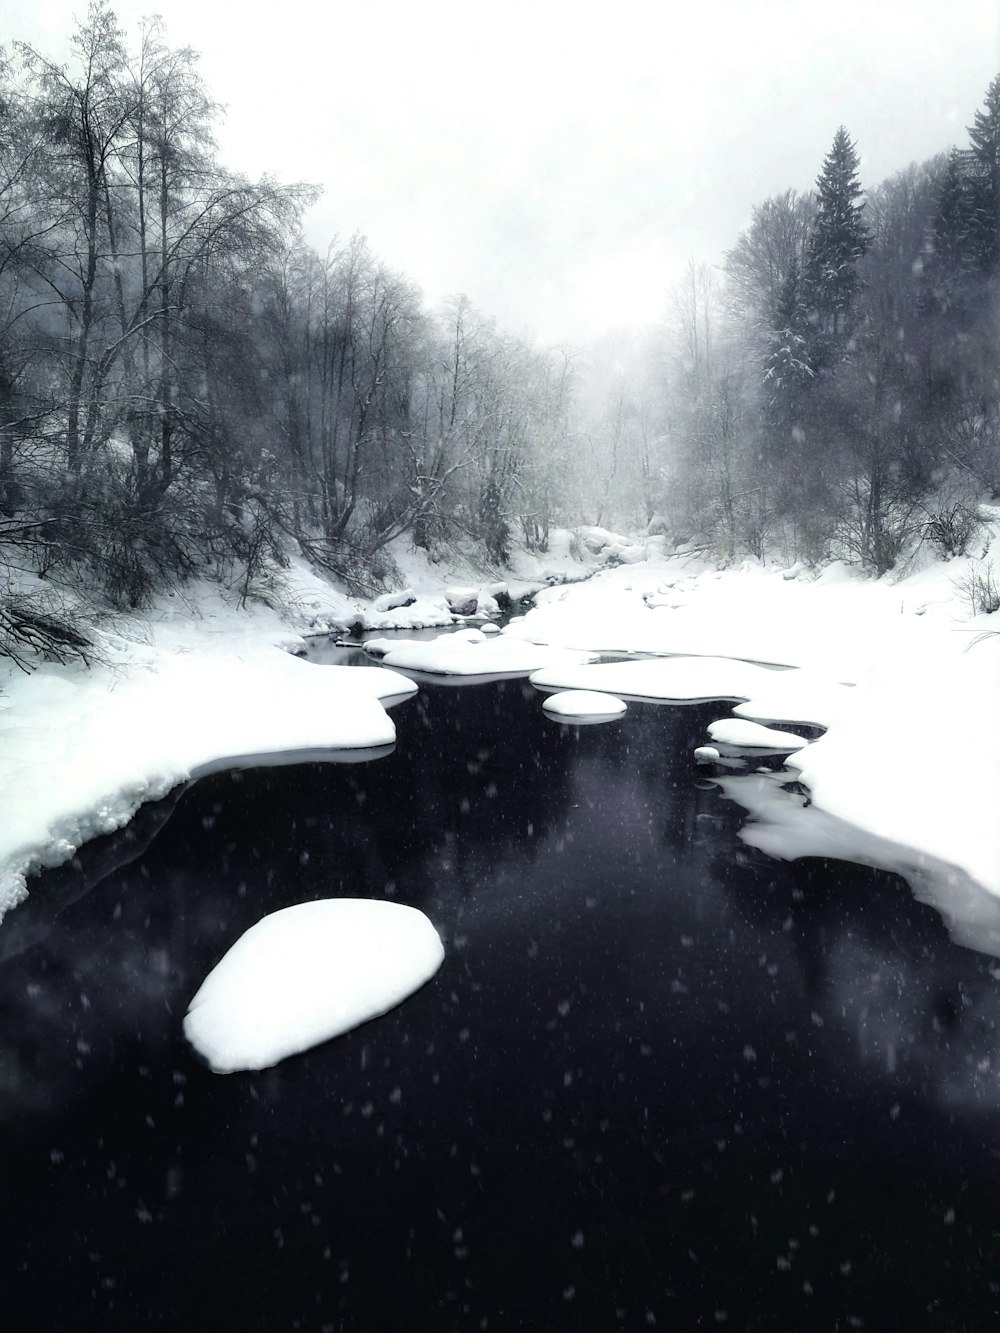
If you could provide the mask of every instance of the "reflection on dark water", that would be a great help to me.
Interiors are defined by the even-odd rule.
[[[938,910],[955,942],[1000,958],[1000,900],[959,868],[851,824],[813,805],[805,788],[774,758],[754,773],[747,773],[743,764],[720,758],[715,767],[721,770],[728,764],[741,771],[727,776],[717,771],[714,780],[727,798],[744,807],[751,817],[739,836],[747,844],[782,860],[809,856],[835,858],[903,873],[917,897]]]
[[[128,824],[116,832],[96,838],[84,846],[65,864],[46,873],[44,881],[32,880],[29,886],[32,890],[44,883],[44,891],[29,896],[28,905],[4,916],[0,933],[0,961],[23,951],[45,936],[51,928],[51,922],[66,906],[77,901],[108,876],[140,857],[167,823],[183,789],[178,786],[161,800],[142,806]]]
[[[700,783],[689,754],[718,710],[632,705],[620,724],[578,729],[552,724],[531,687],[511,682],[462,690],[424,689],[396,712],[397,751],[369,765],[301,767],[215,775],[183,793],[162,835],[38,930],[36,942],[0,964],[0,1177],[3,1187],[0,1294],[5,1329],[230,1328],[245,1330],[546,1329],[992,1329],[1000,1303],[1000,1099],[996,962],[952,944],[938,917],[893,876],[815,858],[786,866],[742,845],[740,809]],[[389,896],[425,909],[446,941],[447,961],[429,986],[386,1018],[262,1074],[218,1077],[203,1069],[181,1038],[181,1016],[204,975],[240,933],[265,913],[291,903],[335,894]]]

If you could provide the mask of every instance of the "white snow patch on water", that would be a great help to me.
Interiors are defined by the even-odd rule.
[[[379,638],[367,640],[364,645],[365,651],[381,657],[384,665],[401,670],[448,676],[476,677],[526,675],[552,663],[581,664],[590,660],[590,654],[538,646],[502,635],[489,637],[477,629],[467,629],[426,641]]]
[[[329,899],[295,905],[273,913],[246,931],[212,970],[192,1000],[184,1024],[185,1036],[217,1073],[266,1068],[387,1012],[427,982],[439,969],[445,953],[436,929],[422,912],[405,905],[378,900]]]
[[[793,751],[800,750],[808,744],[807,740],[795,734],[762,726],[753,722],[737,718],[728,718],[711,723],[708,727],[709,735],[714,742],[738,747]]]
[[[687,702],[716,699],[747,699],[755,687],[774,673],[756,664],[728,659],[701,657],[669,657],[665,658],[575,665],[570,664],[545,667],[530,674],[531,683],[541,690],[571,689],[600,691],[627,697],[674,702]]]
[[[610,694],[586,690],[569,690],[550,695],[543,701],[543,710],[557,718],[573,721],[595,721],[609,720],[620,716],[626,711],[627,705],[622,699]]]

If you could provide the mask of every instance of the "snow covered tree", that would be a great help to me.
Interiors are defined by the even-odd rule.
[[[104,0],[94,1],[73,36],[71,61],[61,66],[23,43],[16,46],[24,83],[17,90],[18,118],[4,117],[0,137],[0,297],[9,316],[0,332],[0,395],[32,393],[15,411],[0,408],[0,503],[9,510],[30,490],[36,531],[45,532],[43,568],[88,569],[111,601],[140,605],[158,584],[202,559],[213,483],[235,470],[218,456],[249,432],[222,430],[215,392],[218,347],[206,355],[206,330],[230,324],[214,293],[229,294],[236,269],[247,292],[259,278],[265,260],[293,226],[308,192],[263,181],[255,185],[226,171],[213,157],[212,122],[216,110],[197,72],[194,52],[167,48],[155,23],[146,27],[137,59],[130,56],[114,13]],[[254,365],[255,353],[245,339],[242,368]],[[251,425],[261,416],[240,408]]]
[[[37,283],[60,311],[66,327],[60,333],[66,351],[54,361],[59,368],[58,392],[66,418],[66,464],[74,489],[79,489],[83,470],[103,441],[101,415],[111,363],[106,354],[114,319],[109,255],[114,249],[108,234],[115,210],[114,162],[127,134],[128,104],[123,81],[126,58],[122,33],[113,12],[104,4],[91,4],[86,23],[78,23],[72,42],[75,60],[72,69],[51,62],[29,47],[19,47],[22,60],[38,84],[30,108],[39,138],[45,146],[35,185],[36,211],[48,219],[49,236],[33,257]]]
[[[787,299],[789,277],[793,266],[800,277],[807,262],[815,209],[813,195],[788,190],[753,207],[750,225],[740,235],[735,246],[727,252],[723,268],[726,278],[725,301],[732,314],[758,336],[766,346],[770,344],[772,332],[787,322],[783,313]]]
[[[968,155],[971,170],[970,181],[972,197],[971,237],[977,265],[982,271],[993,272],[1000,263],[1000,74],[993,79],[987,91],[984,107],[975,113],[973,125],[969,127],[971,146]]]
[[[925,305],[943,314],[958,305],[972,267],[973,198],[959,152],[952,150],[939,182],[928,243],[928,252],[922,273],[925,289]]]
[[[809,420],[809,396],[814,382],[813,351],[814,331],[810,322],[804,273],[815,214],[814,196],[789,190],[754,207],[750,224],[726,256],[724,270],[727,280],[725,299],[753,369],[747,384],[756,410],[745,414],[746,427],[754,436],[750,449],[756,460],[759,485],[753,507],[756,515],[780,515],[783,522],[809,507],[802,493],[808,474],[806,439]],[[758,517],[750,527],[760,533],[766,526]],[[749,543],[752,549],[760,546],[760,539]]]
[[[794,256],[777,293],[773,327],[768,333],[769,349],[764,363],[763,386],[763,406],[765,416],[769,423],[790,432],[798,423],[802,399],[813,379],[814,373],[810,360],[808,318],[803,296],[802,276]]]
[[[821,332],[837,336],[844,331],[848,310],[861,286],[857,265],[869,248],[870,240],[863,218],[864,204],[858,202],[862,192],[858,174],[858,156],[845,128],[840,126],[817,181],[818,205],[810,239],[806,276],[811,309]]]

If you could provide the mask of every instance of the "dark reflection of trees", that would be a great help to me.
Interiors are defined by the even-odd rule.
[[[770,941],[771,957],[779,957],[784,946],[792,950],[803,994],[808,998],[813,1024],[819,1021],[851,1033],[856,1046],[871,1059],[897,1072],[901,1088],[913,1082],[961,1105],[976,1105],[991,1111],[1000,1104],[1000,1093],[994,1091],[995,1033],[1000,1024],[1000,999],[991,958],[953,943],[938,911],[917,899],[902,876],[832,858],[808,857],[778,863],[757,850],[743,849],[734,857],[722,847],[712,857],[712,878],[729,897],[736,915],[753,928],[762,942]]]
[[[642,805],[644,818],[656,831],[663,844],[678,854],[705,840],[704,816],[725,829],[736,828],[738,821],[722,809],[714,792],[692,792],[697,772],[691,757],[694,749],[705,742],[707,724],[719,715],[719,704],[673,706],[633,700],[623,720],[602,727],[581,729],[575,738],[577,753],[593,765],[594,808],[600,805],[600,781],[628,783],[634,801]]]
[[[166,825],[184,789],[180,786],[160,800],[141,807],[125,827],[111,834],[96,838],[83,846],[66,864],[28,879],[29,896],[21,905],[7,914],[0,925],[0,961],[23,952],[47,933],[55,917],[68,906],[83,897],[110,875],[137,860]]]
[[[210,800],[213,822],[211,843],[231,848],[230,859],[241,856],[241,873],[267,878],[266,865],[282,863],[281,882],[256,883],[250,895],[257,901],[294,901],[313,896],[388,894],[420,906],[437,893],[465,894],[512,845],[527,858],[564,803],[571,739],[540,716],[535,692],[518,681],[456,689],[423,687],[417,697],[394,712],[399,739],[394,754],[376,763],[346,767],[315,765],[280,771],[263,770],[220,777],[198,803]],[[196,824],[173,834],[191,839],[190,861],[202,837]]]
[[[844,935],[864,941],[867,946],[888,956],[933,961],[955,949],[937,912],[916,900],[906,881],[896,874],[829,858],[807,856],[791,862],[775,862],[759,851],[748,849],[739,851],[739,865],[721,851],[713,860],[713,874],[732,897],[740,916],[764,929],[785,934],[795,945],[810,995],[821,998],[827,979],[827,965],[832,944]]]

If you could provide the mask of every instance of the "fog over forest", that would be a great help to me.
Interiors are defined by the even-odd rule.
[[[83,607],[143,609],[158,592],[197,574],[220,578],[243,599],[264,594],[263,575],[295,550],[356,592],[373,594],[398,582],[390,548],[401,537],[434,556],[458,550],[487,570],[502,570],[515,543],[543,552],[553,526],[608,525],[699,543],[724,564],[776,554],[786,561],[843,558],[881,576],[922,536],[947,554],[963,552],[976,529],[975,498],[1000,492],[1000,403],[997,293],[1000,269],[1000,76],[970,93],[962,141],[883,180],[864,180],[853,126],[835,126],[814,176],[759,201],[718,266],[692,260],[665,299],[656,327],[579,346],[547,347],[505,329],[461,294],[432,305],[357,232],[311,246],[301,227],[317,189],[234,173],[216,150],[221,114],[192,49],[173,46],[168,29],[155,19],[125,33],[108,4],[93,4],[73,35],[69,61],[14,40],[3,49],[0,199],[0,652],[17,656],[24,644],[68,655],[87,652]]]

